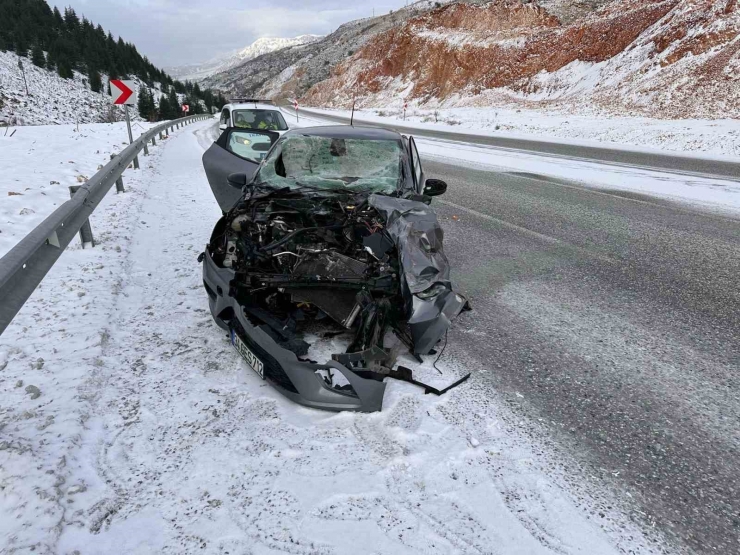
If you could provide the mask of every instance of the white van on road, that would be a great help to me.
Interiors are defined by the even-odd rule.
[[[218,128],[223,131],[231,127],[246,129],[277,131],[281,135],[290,129],[279,109],[270,100],[248,99],[232,99],[230,103],[225,105],[222,109]]]

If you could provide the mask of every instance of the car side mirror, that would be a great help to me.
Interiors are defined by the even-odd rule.
[[[227,180],[230,186],[240,190],[244,188],[247,182],[247,178],[246,174],[242,173],[233,173],[228,176]]]
[[[424,185],[423,194],[430,197],[434,196],[438,196],[444,194],[447,189],[447,184],[445,181],[438,179],[427,179]]]

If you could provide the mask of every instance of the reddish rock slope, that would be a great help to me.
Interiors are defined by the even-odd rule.
[[[336,68],[332,76],[309,90],[303,101],[313,105],[345,107],[357,96],[359,106],[400,105],[404,98],[423,105],[485,105],[503,103],[523,103],[567,108],[582,111],[584,107],[620,113],[626,112],[665,117],[740,117],[740,12],[736,0],[615,0],[593,13],[565,25],[535,3],[523,3],[519,0],[496,0],[483,5],[452,3],[374,37],[364,48]]]

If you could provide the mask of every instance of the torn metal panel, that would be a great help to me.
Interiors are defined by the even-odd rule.
[[[451,290],[449,262],[443,251],[443,232],[433,208],[422,202],[379,195],[371,195],[368,202],[384,216],[387,231],[398,248],[402,271],[406,286],[411,294],[411,313],[408,322],[414,346],[412,351],[417,354],[428,354],[447,331],[453,319],[465,308],[468,300]]]
[[[403,275],[410,292],[417,293],[427,290],[436,283],[450,283],[449,263],[443,251],[443,231],[439,223],[435,212],[430,206],[422,202],[374,194],[369,197],[369,203],[382,214],[386,223],[386,229],[399,249]]]

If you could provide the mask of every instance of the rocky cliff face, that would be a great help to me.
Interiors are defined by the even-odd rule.
[[[399,105],[405,100],[420,104],[452,106],[515,103],[583,110],[584,106],[604,111],[668,117],[740,117],[740,16],[736,0],[621,0],[588,2],[496,0],[482,4],[453,3],[435,8],[373,36],[356,54],[336,65],[329,78],[312,86],[303,100],[310,105],[348,107],[355,97],[360,107]]]
[[[228,94],[265,97],[280,100],[303,95],[311,86],[330,77],[335,66],[353,56],[374,37],[405,23],[412,18],[428,12],[436,6],[450,1],[421,0],[399,10],[373,18],[368,18],[347,23],[323,39],[304,46],[289,48],[267,54],[212,76],[203,81],[204,86],[221,90]],[[476,3],[482,0],[463,0]]]

